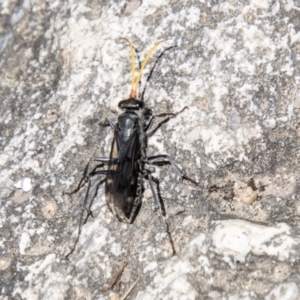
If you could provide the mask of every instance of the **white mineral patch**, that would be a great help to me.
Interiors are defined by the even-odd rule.
[[[147,1],[142,1],[146,4],[144,5],[149,5],[149,4],[154,6],[159,7],[167,5],[169,1],[167,0],[149,0]]]
[[[27,232],[23,232],[21,236],[20,242],[19,245],[19,250],[20,254],[24,255],[25,253],[26,247],[27,249],[30,245],[31,241],[30,236]]]
[[[23,179],[19,181],[15,184],[14,185],[16,188],[21,189],[25,192],[27,192],[31,190],[32,189],[31,180],[30,178],[26,177],[24,178]]]
[[[228,258],[232,256],[235,261],[245,262],[246,256],[251,252],[257,255],[263,255],[274,256],[281,261],[288,260],[292,251],[292,247],[297,243],[290,235],[291,228],[287,224],[283,223],[278,224],[274,227],[270,227],[256,224],[242,220],[227,220],[214,222],[216,227],[212,237],[213,244],[217,253],[224,256],[224,260],[229,261]]]
[[[248,300],[257,299],[257,298],[254,292],[245,291],[241,291],[234,294],[229,295],[226,299],[231,300]],[[225,299],[218,296],[215,298],[211,298],[215,300],[220,299]]]
[[[157,270],[158,264],[156,261],[153,261],[144,268],[143,273],[144,273],[155,270],[156,268]]]
[[[22,180],[19,180],[18,182],[14,184],[14,187],[20,189],[22,188]]]
[[[29,160],[25,160],[21,163],[23,163],[22,168],[23,166],[23,170],[28,170],[30,169],[34,171],[39,174],[40,174],[41,168],[40,170],[40,165],[38,160],[28,159]]]
[[[52,268],[56,258],[55,254],[50,254],[42,260],[36,262],[29,266],[25,266],[19,265],[18,268],[27,273],[25,280],[28,284],[27,288],[25,290],[21,287],[17,287],[14,292],[14,295],[18,293],[22,294],[22,299],[32,300],[49,299],[54,299],[61,300],[65,299],[66,292],[69,287],[67,283],[70,277],[58,272],[54,272]],[[41,299],[41,294],[43,296]],[[46,280],[43,279],[46,278]]]
[[[24,192],[28,192],[30,191],[32,187],[31,183],[31,179],[27,177],[23,179],[22,184],[22,189]]]
[[[12,26],[13,26],[17,23],[22,19],[24,15],[24,10],[22,9],[18,9],[20,10],[15,11],[11,17],[10,20]]]
[[[212,275],[213,271],[206,256],[208,248],[206,239],[204,234],[198,234],[200,235],[190,242],[188,246],[181,250],[181,255],[168,260],[162,269],[157,271],[152,281],[150,282],[145,291],[139,292],[136,298],[137,299],[197,299],[199,295],[190,282],[188,277],[198,272],[204,273],[207,279],[211,284],[213,281]],[[157,262],[150,262],[144,269],[144,273],[155,269],[157,270]],[[191,264],[191,258],[195,256],[199,257],[197,263]]]
[[[268,300],[295,300],[299,299],[299,290],[296,283],[292,282],[288,282],[290,283],[286,283],[280,284],[271,290],[268,294],[265,299]]]
[[[274,129],[276,126],[276,120],[273,118],[268,118],[270,119],[265,119],[267,120],[263,121],[263,125],[267,128]]]

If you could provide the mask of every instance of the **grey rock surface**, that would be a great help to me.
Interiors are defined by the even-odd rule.
[[[300,299],[300,200],[299,168],[300,104],[300,2],[296,0],[210,1],[155,0],[141,1],[52,0],[46,1],[31,0],[17,1],[9,0],[0,2],[0,198],[0,299],[111,299],[117,294],[123,296],[137,278],[138,282],[127,299]],[[110,128],[103,129],[98,124],[108,116],[116,119],[119,101],[128,97],[130,89],[130,58],[128,45],[119,38],[127,38],[133,42],[141,60],[156,41],[165,40],[158,48],[145,71],[140,90],[145,87],[144,103],[156,113],[180,111],[185,105],[190,108],[162,126],[148,142],[148,154],[170,154],[199,186],[182,180],[169,165],[158,168],[155,176],[160,179],[160,189],[177,255],[173,255],[159,211],[153,209],[153,199],[146,181],[142,209],[133,224],[120,223],[106,207],[103,186],[96,188],[102,176],[93,179],[91,194],[93,215],[82,228],[78,244],[69,259],[64,258],[76,241],[81,204],[85,194],[85,187],[72,197],[61,194],[76,187],[90,157],[109,155],[113,132]],[[109,288],[122,265],[125,269],[113,290]],[[148,82],[147,77],[156,60],[157,64]],[[177,46],[168,50],[157,60],[161,53],[173,44]]]

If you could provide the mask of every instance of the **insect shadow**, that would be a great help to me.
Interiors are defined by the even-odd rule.
[[[100,185],[105,182],[105,193],[106,203],[109,209],[115,216],[121,222],[133,223],[141,207],[143,191],[143,179],[148,180],[153,196],[155,208],[160,210],[160,215],[163,220],[168,238],[171,245],[173,254],[176,253],[173,241],[169,230],[169,226],[166,220],[166,213],[161,195],[160,196],[159,181],[152,176],[155,171],[155,166],[159,166],[167,164],[172,166],[175,171],[183,178],[198,186],[198,183],[186,175],[179,167],[172,157],[165,154],[161,154],[153,156],[147,156],[146,152],[147,148],[147,138],[152,135],[165,123],[184,111],[188,107],[185,107],[178,112],[171,113],[167,112],[156,115],[153,114],[152,110],[146,107],[144,101],[145,88],[139,100],[138,95],[138,88],[143,71],[149,59],[154,51],[163,41],[155,43],[149,51],[139,69],[138,75],[135,77],[135,50],[131,42],[125,39],[129,43],[131,56],[131,91],[128,99],[120,101],[118,105],[119,109],[123,111],[118,117],[117,122],[109,118],[99,125],[104,127],[110,126],[114,133],[111,149],[109,157],[92,157],[84,169],[83,175],[76,189],[72,191],[62,193],[69,195],[76,194],[87,182],[87,186],[81,212],[77,237],[73,247],[66,257],[67,258],[72,254],[75,249],[78,242],[82,227],[92,214],[90,209],[94,198]],[[106,176],[97,185],[95,193],[88,206],[88,201],[91,184],[91,178],[97,175]],[[159,56],[147,79],[149,80],[155,66],[167,48]],[[155,118],[164,118],[151,130]],[[95,162],[100,163],[91,169],[90,165]],[[84,218],[84,210],[88,211]],[[108,169],[103,169],[106,164]]]

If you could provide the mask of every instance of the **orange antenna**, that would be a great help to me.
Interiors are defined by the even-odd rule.
[[[140,69],[137,77],[135,77],[135,53],[133,45],[129,40],[125,39],[129,44],[130,45],[131,59],[131,88],[130,97],[135,98],[137,98],[137,93],[139,82],[142,76],[143,71],[145,68],[149,59],[158,45],[162,43],[163,41],[156,42],[152,47],[147,54],[145,59],[144,60]]]
[[[129,43],[131,56],[131,91],[130,96],[133,92],[132,91],[134,90],[135,80],[135,51],[133,45],[128,39],[124,38],[124,40],[125,40]]]

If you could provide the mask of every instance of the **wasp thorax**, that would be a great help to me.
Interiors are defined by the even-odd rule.
[[[119,126],[119,128],[124,139],[126,140],[132,133],[133,128],[134,128],[137,121],[137,116],[134,114],[133,113],[131,114],[128,112],[125,113],[119,116],[118,120]]]

